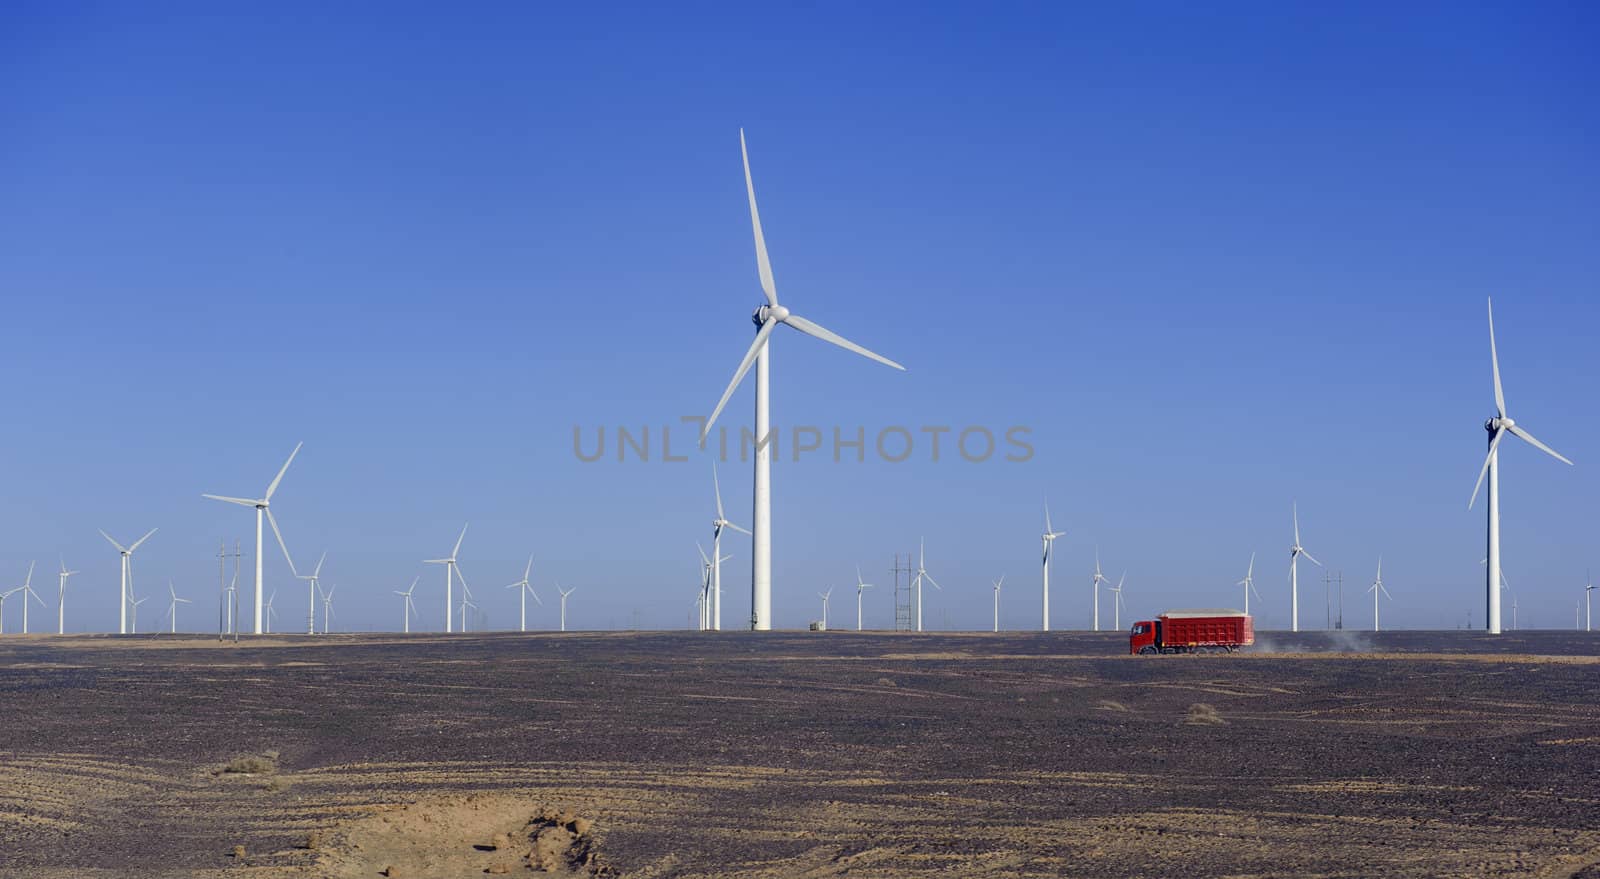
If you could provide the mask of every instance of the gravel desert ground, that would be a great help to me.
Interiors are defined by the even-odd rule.
[[[1248,655],[1127,657],[1125,634],[912,634],[796,633],[272,636],[235,645],[197,636],[6,636],[0,643],[0,869],[4,877],[214,877],[571,875],[631,877],[1040,876],[1600,877],[1600,638],[1572,632],[1264,634],[1265,650]]]

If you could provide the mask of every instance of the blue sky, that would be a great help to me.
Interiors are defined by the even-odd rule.
[[[670,424],[710,409],[748,343],[758,290],[737,147],[745,127],[780,295],[798,312],[907,365],[900,374],[786,330],[774,342],[773,413],[777,426],[1029,426],[1036,455],[1024,464],[927,460],[834,464],[823,455],[774,465],[775,622],[794,627],[819,614],[817,590],[852,583],[856,564],[885,588],[891,556],[927,536],[931,626],[987,626],[990,578],[1007,573],[1003,624],[1037,626],[1040,508],[1047,493],[1061,528],[1052,600],[1057,628],[1085,627],[1094,547],[1113,578],[1126,569],[1130,615],[1238,602],[1234,583],[1255,550],[1263,627],[1286,624],[1290,501],[1299,500],[1304,545],[1345,576],[1347,625],[1370,623],[1364,590],[1382,553],[1393,625],[1443,628],[1482,618],[1483,510],[1466,510],[1492,408],[1484,302],[1493,295],[1510,414],[1579,465],[1571,469],[1520,444],[1503,453],[1503,559],[1525,625],[1570,626],[1587,566],[1600,564],[1593,500],[1600,491],[1594,336],[1600,320],[1596,223],[1600,14],[1587,4],[1280,4],[950,7],[573,7],[486,3],[449,16],[430,5],[19,4],[0,15],[0,295],[7,331],[0,460],[0,581],[20,580],[30,559],[74,566],[69,628],[114,626],[117,557],[95,529],[126,538],[161,527],[136,559],[142,594],[173,580],[213,619],[217,540],[251,539],[251,513],[198,495],[259,493],[298,440],[306,443],[273,505],[302,566],[324,551],[344,626],[396,627],[398,589],[422,573],[420,626],[441,626],[442,574],[418,562],[444,553],[470,520],[461,563],[495,626],[514,625],[513,581],[530,551],[542,595],[555,579],[578,586],[570,614],[577,627],[685,625],[712,512],[709,462],[578,462],[572,430]],[[726,620],[748,614],[748,541],[728,541]],[[289,627],[306,601],[273,549],[267,575]],[[721,471],[731,516],[748,525],[750,469],[732,462]],[[1304,570],[1306,618],[1321,624],[1321,572]],[[892,621],[888,588],[868,594],[868,625]],[[748,384],[724,417],[750,418]]]

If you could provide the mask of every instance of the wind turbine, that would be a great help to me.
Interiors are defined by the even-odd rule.
[[[1487,506],[1487,631],[1492,634],[1501,634],[1500,591],[1499,510],[1498,475],[1498,447],[1505,433],[1510,433],[1563,462],[1572,465],[1571,461],[1537,439],[1508,417],[1501,382],[1494,336],[1491,298],[1488,310],[1496,415],[1485,422],[1485,428],[1489,434],[1487,455],[1468,505],[1471,510],[1486,475],[1488,479]]]
[[[58,585],[58,634],[64,634],[64,597],[67,581],[69,577],[79,572],[75,570],[67,570],[62,556]]]
[[[1124,580],[1125,582],[1125,571],[1119,578],[1116,587],[1107,587],[1108,591],[1115,593],[1114,606],[1114,630],[1120,631],[1120,611],[1124,606],[1122,591]]]
[[[1102,582],[1109,584],[1110,580],[1102,575],[1097,546],[1095,552],[1095,570],[1092,581],[1093,601],[1093,631],[1099,632],[1098,597],[1099,587]]]
[[[20,586],[10,590],[0,593],[0,633],[4,632],[3,621],[3,615],[4,603],[13,595],[22,590]],[[26,603],[26,597],[24,597],[24,603]]]
[[[922,618],[923,604],[921,585],[924,579],[942,592],[942,587],[925,570],[924,556],[925,542],[919,539],[919,560],[913,583],[916,608],[916,631],[923,632]]]
[[[474,611],[478,611],[478,607],[472,600],[472,596],[464,587],[464,595],[461,604],[461,632],[465,634],[468,630],[467,618],[468,619],[467,611],[470,609]]]
[[[721,604],[720,567],[723,560],[720,551],[720,539],[723,529],[727,528],[749,536],[751,532],[727,519],[725,515],[715,463],[713,460],[713,472],[717,514],[713,522],[713,541],[712,566],[710,577],[711,608],[710,612],[711,626],[714,630],[721,630]]]
[[[504,588],[511,589],[519,589],[520,607],[521,613],[519,631],[526,632],[526,598],[531,594],[536,602],[542,606],[542,601],[531,586],[531,570],[534,557],[531,553],[522,579]],[[409,600],[409,593],[402,593],[407,595]]]
[[[1591,583],[1587,583],[1584,590],[1585,596],[1585,631],[1592,631],[1591,623],[1592,621],[1590,613],[1591,597],[1593,592],[1597,587]]]
[[[1042,578],[1042,631],[1050,632],[1049,585],[1050,565],[1053,554],[1053,546],[1054,540],[1065,535],[1065,531],[1055,531],[1052,525],[1047,501],[1045,507],[1045,530],[1042,536],[1043,543]]]
[[[857,632],[862,631],[863,626],[862,601],[863,591],[868,588],[873,588],[873,584],[866,584],[862,578],[859,566],[857,566],[858,583],[857,600]]]
[[[1002,574],[1000,578],[992,582],[993,592],[994,613],[993,624],[993,631],[998,634],[999,609],[1000,592],[1006,575]]]
[[[699,620],[699,631],[705,631],[710,630],[712,625],[712,600],[711,596],[713,564],[704,552],[703,548],[696,540],[696,546],[702,561],[701,567],[699,597],[697,601]]]
[[[120,552],[121,560],[121,594],[119,610],[119,634],[128,634],[128,602],[130,598],[131,564],[131,554],[159,529],[153,528],[138,540],[125,547],[113,539],[102,529],[99,533]]]
[[[756,367],[754,428],[756,439],[754,460],[752,540],[752,602],[751,629],[768,631],[771,627],[771,512],[769,422],[768,392],[770,351],[769,338],[780,323],[801,332],[900,370],[904,367],[791,312],[779,302],[758,212],[743,129],[740,138],[760,282],[766,301],[755,311],[753,318],[758,327],[755,337],[718,403],[702,428],[700,438],[702,446],[721,411],[752,365]]]
[[[45,607],[44,602],[31,587],[31,578],[36,562],[31,561],[25,583],[16,588],[23,592],[22,603],[23,608],[22,627],[22,634],[28,634],[29,628],[29,605],[28,601],[30,597]]]
[[[323,625],[323,635],[328,634],[332,615],[332,600],[333,594],[336,589],[336,584],[329,588],[326,592],[322,592],[321,596],[324,608]],[[318,588],[320,592],[320,586]]]
[[[403,609],[404,620],[403,625],[403,632],[409,635],[409,621],[410,617],[415,611],[415,606],[413,600],[413,593],[420,579],[420,575],[415,578],[411,587],[404,591],[394,590],[394,594],[402,596],[404,600]]]
[[[828,608],[830,597],[834,587],[830,587],[826,592],[821,592],[817,593],[822,600],[822,605],[823,609],[821,622],[823,631],[827,631]]]
[[[1248,615],[1250,598],[1251,594],[1254,593],[1257,599],[1260,600],[1259,594],[1253,585],[1253,563],[1255,554],[1253,551],[1250,561],[1246,577],[1235,584],[1244,588],[1244,613]]]
[[[131,601],[131,634],[137,634],[137,608],[148,599],[147,598],[136,598]]]
[[[457,556],[467,528],[467,524],[465,524],[450,555],[445,558],[424,560],[425,563],[445,565],[447,575],[446,586],[446,608],[445,621],[447,634],[452,631],[451,617],[454,611],[453,593],[453,579],[458,570]],[[463,585],[465,581],[463,577]]]
[[[265,606],[266,613],[265,626],[266,633],[270,634],[272,631],[272,623],[277,618],[277,613],[274,606],[276,591],[275,589],[268,597]]]
[[[315,625],[315,612],[317,596],[320,591],[320,571],[326,557],[325,551],[318,561],[311,574],[307,575],[295,575],[296,578],[308,581],[308,634],[316,634]]]
[[[1385,589],[1381,576],[1382,557],[1378,562],[1376,578],[1367,591],[1372,592],[1374,597],[1374,632],[1379,632],[1379,600],[1380,596],[1389,598],[1392,602],[1392,596]]]
[[[263,517],[269,522],[291,570],[291,574],[297,574],[278,525],[270,509],[270,500],[303,443],[298,443],[260,500],[204,494],[205,498],[256,508],[256,531],[254,621],[253,632],[258,635],[263,633],[264,598],[263,565]]]
[[[191,600],[179,598],[176,594],[175,587],[169,578],[169,592],[171,596],[171,602],[169,605],[168,615],[171,621],[170,631],[171,635],[176,633],[176,621],[175,617],[176,605],[180,603],[192,603]]]
[[[1290,549],[1291,553],[1291,568],[1290,573],[1291,595],[1291,631],[1298,632],[1298,601],[1297,578],[1297,561],[1302,554],[1316,565],[1323,566],[1301,546],[1298,528],[1297,504],[1292,504],[1292,512],[1294,523],[1294,542]]]
[[[566,610],[567,598],[575,591],[576,587],[566,590],[562,590],[557,581],[556,586],[557,590],[560,595],[560,631],[566,632]]]

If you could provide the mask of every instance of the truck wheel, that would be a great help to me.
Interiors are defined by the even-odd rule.
[[[1157,653],[1157,650],[1154,646],[1146,645],[1138,651],[1140,655],[1152,655]]]

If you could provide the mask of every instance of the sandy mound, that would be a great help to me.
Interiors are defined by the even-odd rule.
[[[599,877],[615,875],[598,854],[594,823],[589,819],[513,796],[494,795],[444,796],[389,808],[328,833],[317,861],[318,874],[333,877],[427,877],[433,879],[490,875],[529,875]]]

